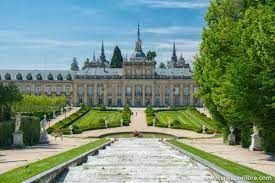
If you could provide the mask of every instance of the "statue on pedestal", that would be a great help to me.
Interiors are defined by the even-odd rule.
[[[40,126],[41,128],[40,133],[40,138],[39,142],[42,143],[47,143],[49,142],[48,138],[47,129],[46,131],[46,126],[48,122],[46,118],[46,115],[44,115],[44,119],[42,121],[41,119]]]
[[[171,121],[169,119],[168,124],[168,128],[171,128]]]
[[[123,119],[121,119],[120,122],[121,123],[120,126],[123,127]]]
[[[13,137],[13,145],[11,146],[18,147],[23,147],[25,146],[23,140],[23,132],[20,131],[21,121],[21,115],[22,114],[18,113],[16,115],[15,125],[15,129],[13,135],[12,133]]]
[[[249,147],[250,150],[253,151],[260,151],[261,149],[261,138],[259,134],[259,128],[258,130],[257,126],[253,125],[253,134],[251,136],[252,140],[251,138],[251,145]]]
[[[153,127],[155,127],[156,121],[155,117],[153,120]]]
[[[105,127],[107,130],[108,126],[108,122],[109,121],[105,120]]]
[[[57,118],[56,117],[56,113],[54,109],[53,111],[53,119]]]
[[[235,135],[233,134],[234,130],[234,128],[232,127],[230,127],[230,134],[228,136],[228,145],[235,145],[236,143],[235,139]]]

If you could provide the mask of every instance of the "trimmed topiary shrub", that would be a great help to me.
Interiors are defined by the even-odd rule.
[[[23,136],[24,144],[27,145],[33,145],[39,143],[40,133],[40,119],[38,117],[30,116],[23,116],[21,120],[21,126],[20,128],[22,132],[23,130]]]
[[[12,143],[13,139],[12,134],[14,130],[14,121],[3,121],[5,122],[0,122],[0,147],[10,146]]]

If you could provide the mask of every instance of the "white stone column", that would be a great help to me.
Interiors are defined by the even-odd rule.
[[[174,104],[173,100],[174,94],[174,89],[173,91],[174,87],[173,89],[173,84],[170,84],[170,98],[169,96],[170,100],[170,106],[173,106]]]
[[[113,88],[112,93],[112,102],[113,106],[117,106],[117,83],[116,83],[112,85],[112,90]]]
[[[98,104],[97,93],[97,83],[94,83],[94,94],[93,92],[94,96],[93,94],[94,100],[94,105],[97,105]]]
[[[103,97],[103,102],[105,106],[108,105],[108,99],[107,101],[108,97],[108,87],[106,83],[103,84],[104,92],[104,97],[103,95],[104,99]]]
[[[151,99],[151,105],[154,106],[155,106],[155,83],[153,83],[152,86],[152,91],[151,89],[152,94]]]
[[[179,91],[180,93],[180,106],[183,106],[183,84],[181,84],[180,87]]]
[[[142,105],[145,106],[145,84],[143,84],[142,87]]]
[[[77,92],[78,88],[77,90],[77,85],[75,82],[73,85],[73,101],[72,101],[75,106],[77,103]]]
[[[189,95],[190,99],[189,97],[190,101],[189,104],[192,105],[194,104],[194,98],[193,97],[194,87],[192,82],[190,85],[189,91],[190,93],[190,97]]]
[[[85,104],[89,103],[87,101],[87,84],[84,84],[84,86],[83,91],[84,89],[83,94],[84,94],[83,99],[83,103]]]
[[[132,91],[131,89],[132,95],[132,106],[135,106],[135,86],[136,85],[132,84]]]
[[[125,87],[126,87],[124,82],[123,81],[122,90],[122,105],[126,106],[124,105],[126,105],[125,98],[125,91],[126,91]]]
[[[165,88],[164,85],[160,85],[160,106],[164,106],[164,96],[165,90],[164,92]]]

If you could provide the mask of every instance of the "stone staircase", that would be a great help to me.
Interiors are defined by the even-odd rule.
[[[82,182],[80,183],[96,182],[100,183],[107,182],[170,182],[199,182],[197,183],[206,182],[216,182],[215,179],[218,175],[208,168],[177,151],[164,143],[158,141],[158,139],[146,139],[131,138],[127,139],[121,139],[105,149],[106,150],[100,150],[98,155],[89,157],[87,163],[77,167],[70,168],[68,174],[62,178],[64,179],[57,182],[73,183]]]

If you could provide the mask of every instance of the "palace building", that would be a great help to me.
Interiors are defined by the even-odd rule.
[[[142,49],[142,42],[140,36],[140,30],[138,26],[138,33],[134,51],[129,59],[124,59],[123,68],[110,68],[105,56],[103,42],[102,45],[100,59],[96,60],[95,55],[90,64],[92,66],[87,69],[79,71],[51,70],[0,70],[0,82],[5,84],[13,82],[17,85],[22,92],[35,95],[62,96],[66,96],[68,102],[78,106],[81,103],[91,105],[125,106],[126,105],[138,107],[150,106],[186,106],[190,105],[201,106],[202,102],[193,95],[198,89],[197,83],[192,78],[192,72],[189,65],[185,61],[182,56],[178,61],[176,53],[175,42],[173,47],[173,51],[171,59],[168,63],[168,69],[156,68],[156,64],[155,60],[148,60]]]

